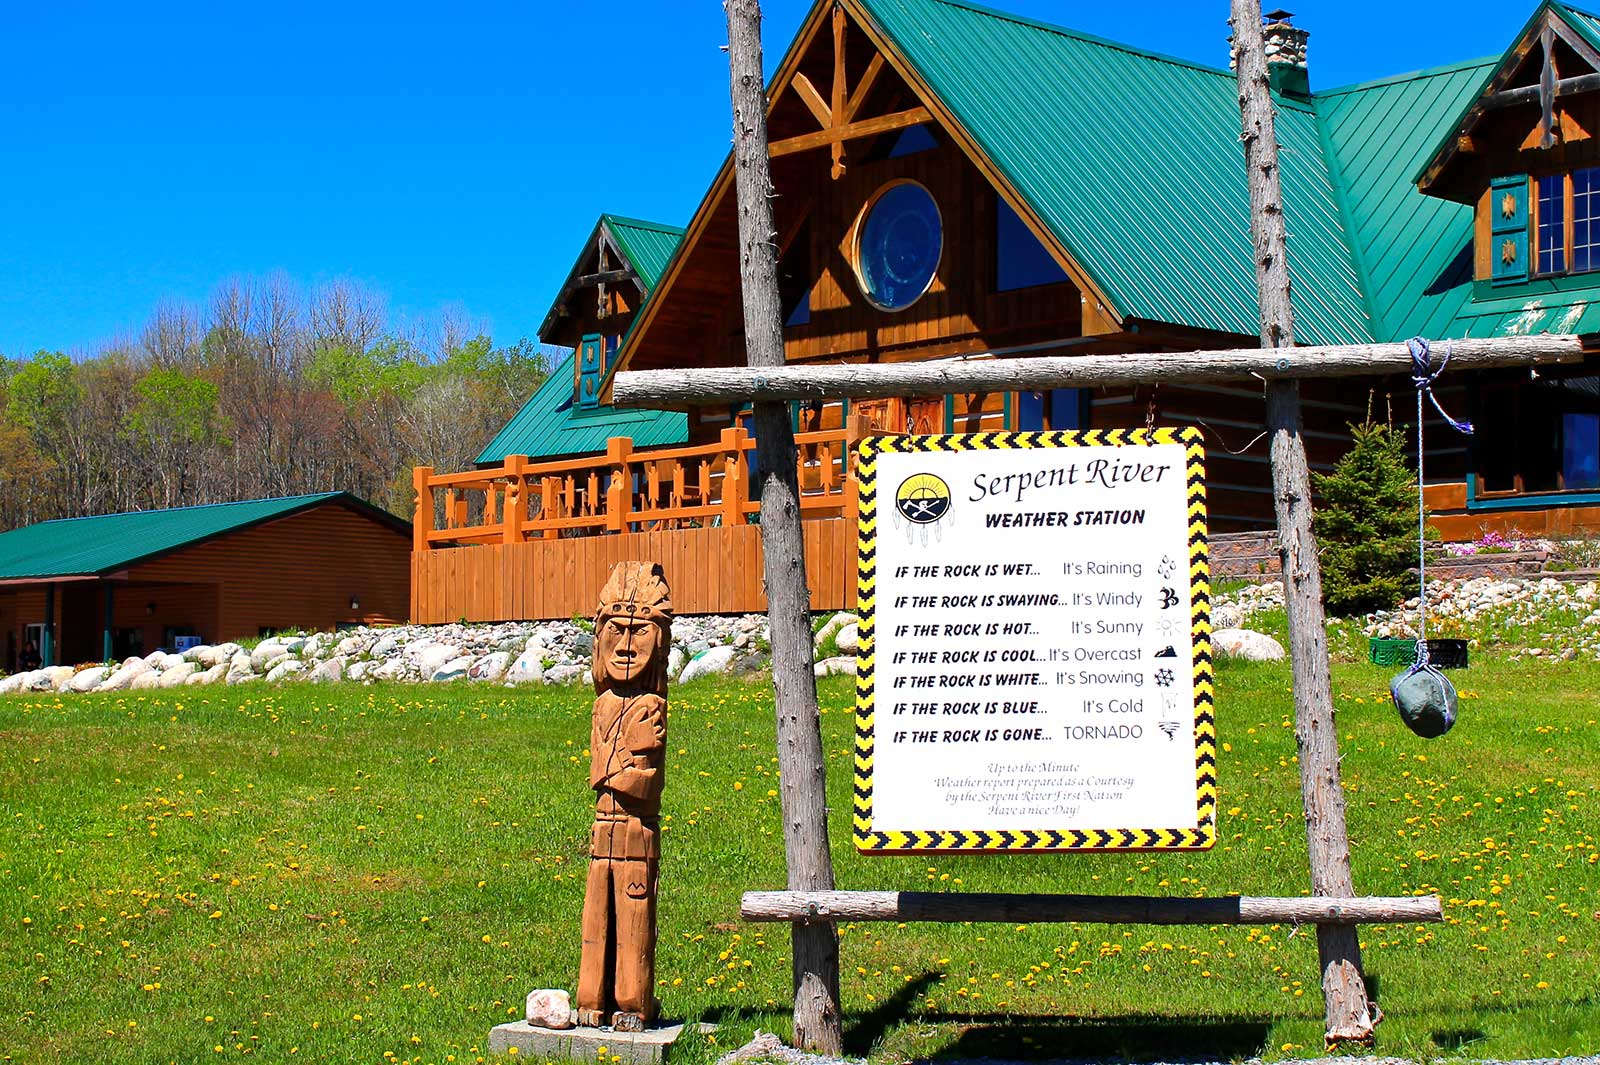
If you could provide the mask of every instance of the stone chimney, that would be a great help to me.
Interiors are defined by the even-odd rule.
[[[1266,14],[1263,30],[1266,59],[1272,88],[1281,93],[1300,96],[1310,96],[1307,66],[1307,51],[1308,31],[1291,25],[1292,13],[1278,8]]]
[[[1307,48],[1308,32],[1291,24],[1292,13],[1278,8],[1265,14],[1263,28],[1264,48],[1271,88],[1282,94],[1306,97],[1310,94],[1307,67]],[[1230,69],[1236,69],[1237,63],[1232,40],[1230,36]]]

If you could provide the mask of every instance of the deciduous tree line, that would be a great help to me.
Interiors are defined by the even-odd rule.
[[[114,340],[79,358],[46,349],[26,358],[0,359],[0,529],[56,518],[331,490],[348,490],[410,518],[412,465],[463,470],[546,376],[549,355],[527,338],[502,347],[452,314],[407,330],[392,323],[381,295],[352,282],[333,282],[307,295],[283,278],[226,282],[203,309],[171,304],[157,310],[136,337]]]

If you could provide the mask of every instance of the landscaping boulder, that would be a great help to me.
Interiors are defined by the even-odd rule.
[[[256,672],[263,672],[270,668],[270,664],[288,652],[283,644],[274,639],[269,639],[259,644],[250,654],[250,668]]]
[[[344,680],[346,660],[343,656],[337,655],[318,664],[311,670],[309,679],[313,683],[335,683]]]
[[[164,689],[179,687],[186,683],[189,677],[201,671],[197,663],[182,661],[168,669],[163,670],[159,676],[159,687]]]
[[[708,649],[697,655],[687,663],[678,679],[678,683],[685,683],[705,676],[730,673],[738,650],[732,646],[725,645]]]
[[[127,690],[148,690],[157,688],[163,676],[162,672],[153,669],[133,678]]]
[[[815,647],[820,648],[829,637],[833,636],[846,626],[855,625],[859,622],[859,618],[854,614],[846,612],[841,612],[833,615],[816,633],[814,639]]]
[[[858,624],[852,623],[841,627],[835,635],[835,644],[839,651],[846,654],[853,654],[859,649],[859,631]]]
[[[569,994],[566,990],[552,989],[541,989],[530,992],[525,1002],[525,1018],[528,1024],[551,1029],[565,1029],[574,1027],[575,1022]]]
[[[65,690],[67,685],[75,674],[75,669],[70,666],[58,665],[45,668],[37,672],[34,683],[35,689],[60,691]]]
[[[110,675],[111,671],[108,667],[100,666],[94,666],[78,672],[73,677],[67,686],[71,691],[81,693],[91,691]]]
[[[465,679],[474,660],[471,656],[461,656],[450,660],[437,667],[429,676],[429,682],[447,682]]]
[[[93,690],[100,692],[127,690],[136,678],[152,671],[152,667],[140,658],[128,658],[122,666],[103,679]]]
[[[476,681],[496,682],[506,673],[511,655],[505,651],[496,651],[474,661],[468,672],[469,678]]]
[[[220,682],[225,679],[229,667],[226,661],[217,664],[206,670],[194,673],[187,677],[184,682],[186,686],[208,685]]]
[[[1285,649],[1277,640],[1266,634],[1246,629],[1228,628],[1214,631],[1212,637],[1213,648],[1219,654],[1248,661],[1282,661],[1286,656]]]
[[[504,679],[507,684],[537,683],[544,680],[543,658],[548,653],[543,645],[530,641],[528,648],[512,663],[504,675]]]
[[[544,682],[548,684],[565,684],[579,681],[588,676],[589,670],[583,666],[572,664],[559,664],[544,673]]]
[[[413,658],[421,675],[430,678],[442,667],[460,656],[461,652],[458,647],[445,643],[430,642],[410,646],[407,650],[407,656]]]
[[[269,683],[278,683],[291,678],[306,671],[306,664],[298,659],[286,656],[282,661],[266,674],[265,680]]]
[[[25,686],[32,681],[36,671],[28,671],[10,675],[0,680],[0,694],[8,694],[15,693],[25,690]]]
[[[856,659],[852,656],[839,656],[817,662],[814,667],[815,676],[820,678],[828,676],[841,675],[854,675],[856,671]]]

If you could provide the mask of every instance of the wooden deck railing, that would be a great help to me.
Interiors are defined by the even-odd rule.
[[[751,464],[756,442],[743,427],[724,429],[716,444],[635,452],[628,438],[611,438],[606,455],[533,464],[525,456],[509,455],[502,466],[436,476],[430,467],[415,467],[414,551],[473,544],[519,543],[531,540],[747,524],[761,507],[751,494]],[[869,428],[862,418],[850,418],[844,428],[796,434],[803,518],[854,517],[856,510],[855,443],[881,432]]]

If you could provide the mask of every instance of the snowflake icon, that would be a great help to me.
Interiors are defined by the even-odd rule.
[[[1153,678],[1157,686],[1164,688],[1169,687],[1174,683],[1175,677],[1172,670],[1163,668],[1155,671]]]

